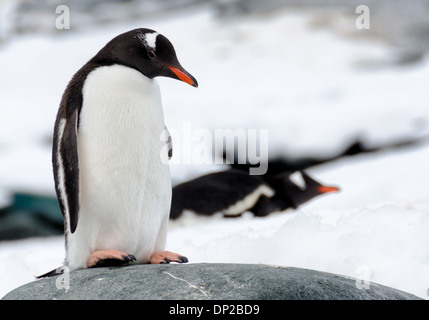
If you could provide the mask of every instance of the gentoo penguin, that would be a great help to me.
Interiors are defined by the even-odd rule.
[[[164,76],[183,81],[194,87],[198,86],[196,79],[180,65],[173,46],[167,38],[153,30],[140,28],[119,35],[109,42],[73,76],[63,95],[55,124],[53,152],[53,164],[56,192],[64,219],[66,250],[65,266],[70,270],[106,265],[119,265],[134,261],[138,263],[151,263],[188,262],[187,257],[164,250],[172,191],[169,167],[163,152],[171,153],[165,145],[171,141],[165,127],[159,87],[155,77]]]
[[[295,172],[302,176],[303,185],[296,184],[291,178],[293,172],[284,172],[273,177],[267,176],[249,175],[246,171],[235,169],[212,173],[178,185],[173,188],[173,192],[170,219],[177,219],[186,210],[202,215],[213,215],[220,212],[226,217],[236,217],[247,211],[251,212],[256,216],[265,216],[276,211],[281,211],[291,208],[295,209],[304,203],[319,195],[331,192],[339,191],[339,188],[331,186],[324,186],[302,171]]]

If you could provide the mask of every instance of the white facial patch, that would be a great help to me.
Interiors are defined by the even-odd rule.
[[[307,187],[306,183],[301,173],[299,172],[295,172],[289,176],[290,180],[298,187],[302,190],[305,190]]]
[[[146,33],[145,39],[148,46],[153,49],[155,50],[156,48],[156,39],[159,34],[160,33],[155,32],[153,33]]]
[[[137,37],[140,40],[147,50],[149,49],[154,50],[156,49],[156,41],[157,37],[159,34],[158,32],[155,32],[151,33],[138,33]]]

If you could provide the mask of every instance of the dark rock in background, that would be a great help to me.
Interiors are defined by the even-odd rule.
[[[27,193],[17,193],[13,194],[11,202],[8,206],[0,209],[0,241],[7,240],[11,240],[32,237],[58,235],[63,234],[63,219],[56,197],[44,195]]]
[[[393,142],[388,142],[382,145],[370,145],[360,138],[351,141],[343,150],[338,153],[323,157],[316,154],[306,157],[291,157],[286,154],[274,157],[270,157],[268,163],[266,164],[267,168],[266,176],[273,176],[288,171],[306,170],[307,169],[315,166],[344,158],[367,153],[374,153],[382,151],[390,151],[425,144],[429,142],[429,137],[421,137],[423,138],[402,139],[404,140]],[[237,160],[246,156],[238,154],[238,150],[233,150],[232,155],[224,151],[222,157],[226,163],[231,163],[231,168],[249,172],[249,168],[256,167],[260,167],[259,163],[254,165],[249,162],[242,164]]]
[[[255,264],[188,264],[184,265],[170,264],[168,265],[131,265],[126,267],[86,269],[78,270],[55,277],[38,280],[17,288],[6,295],[3,299],[7,300],[28,299],[44,300],[49,299],[84,299],[129,300],[134,299],[147,300],[227,300],[231,299],[240,300],[420,300],[420,298],[408,293],[370,282],[369,289],[362,285],[361,280],[328,273],[305,269]],[[68,286],[67,291],[63,288]]]

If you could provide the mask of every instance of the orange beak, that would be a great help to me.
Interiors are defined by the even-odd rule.
[[[194,77],[193,77],[188,73],[176,68],[169,66],[168,66],[173,73],[182,81],[194,87],[198,87],[198,84]]]
[[[336,187],[328,186],[320,186],[316,188],[318,189],[317,190],[321,193],[336,192],[340,191],[340,189]]]

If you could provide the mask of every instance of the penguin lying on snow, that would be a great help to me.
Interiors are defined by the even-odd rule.
[[[164,250],[171,200],[171,182],[168,162],[161,160],[171,157],[170,138],[161,139],[162,134],[166,135],[159,86],[154,78],[158,76],[172,77],[197,87],[197,81],[179,63],[173,46],[167,38],[153,30],[140,28],[124,33],[114,38],[75,74],[63,94],[55,125],[53,153],[53,162],[56,192],[64,219],[66,250],[65,264],[70,270],[103,265],[119,265],[134,261],[138,263],[152,263],[187,262],[187,257]],[[54,275],[54,270],[40,277]]]
[[[266,176],[250,175],[245,171],[234,169],[212,173],[178,185],[173,188],[172,204],[170,215],[170,219],[177,219],[186,209],[201,215],[213,215],[220,212],[226,217],[237,217],[247,211],[251,212],[256,216],[265,216],[275,211],[282,211],[288,208],[297,208],[304,203],[319,195],[331,192],[339,191],[339,187],[325,186],[316,181],[303,171],[296,172],[302,176],[304,186],[299,186],[291,180],[292,172],[286,172],[273,176]]]

